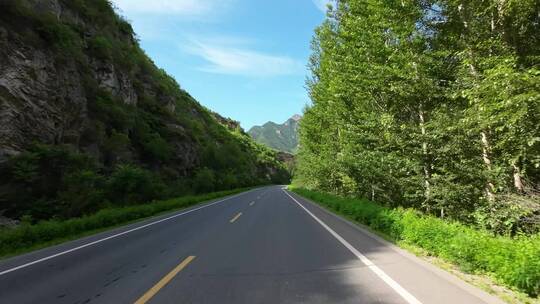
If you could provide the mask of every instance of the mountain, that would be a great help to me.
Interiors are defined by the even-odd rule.
[[[295,115],[282,124],[277,124],[273,122],[268,122],[262,126],[253,126],[247,133],[256,141],[274,149],[280,151],[292,153],[296,153],[298,146],[298,133],[299,121],[303,118],[299,115]]]
[[[94,212],[106,206],[140,203],[175,196],[269,183],[287,183],[288,173],[276,152],[256,143],[232,120],[224,118],[202,106],[184,90],[163,70],[158,68],[140,47],[131,25],[115,13],[108,0],[1,0],[0,5],[0,216],[15,218],[28,216],[35,220],[51,218],[67,218]]]

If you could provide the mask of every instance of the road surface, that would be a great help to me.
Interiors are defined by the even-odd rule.
[[[499,303],[498,300],[378,238],[360,228],[277,186],[257,189],[188,209],[6,260],[0,262],[0,303],[12,304],[25,303],[80,303],[273,303],[461,303]]]

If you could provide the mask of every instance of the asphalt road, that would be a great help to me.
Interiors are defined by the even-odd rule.
[[[0,303],[12,304],[25,303],[221,303],[438,303],[500,303],[498,300],[427,263],[374,236],[368,232],[277,186],[271,186],[254,190],[226,199],[148,220],[93,236],[6,260],[0,262]]]

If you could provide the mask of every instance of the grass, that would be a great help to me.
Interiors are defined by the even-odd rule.
[[[537,298],[540,292],[540,235],[526,236],[519,236],[514,238],[495,236],[486,231],[478,230],[456,222],[445,221],[431,216],[427,216],[411,209],[395,209],[387,208],[364,199],[342,197],[300,188],[291,187],[291,191],[310,199],[334,212],[365,225],[382,234],[387,238],[401,244],[419,247],[426,254],[443,260],[457,266],[463,271],[470,273],[487,275],[499,283],[512,289],[527,293],[531,298]]]
[[[233,190],[217,192],[193,196],[188,196],[138,205],[123,207],[110,208],[101,210],[94,214],[62,221],[56,220],[41,221],[35,224],[30,224],[24,223],[13,228],[0,229],[0,257],[4,258],[24,253],[93,234],[160,214],[186,208],[207,201],[243,192],[250,188],[242,188]]]

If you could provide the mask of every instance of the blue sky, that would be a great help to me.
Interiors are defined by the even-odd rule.
[[[304,86],[307,70],[306,66],[310,51],[310,43],[314,28],[324,20],[325,0],[122,0],[113,0],[120,13],[130,21],[139,37],[142,47],[158,66],[164,69],[176,79],[180,85],[205,106],[223,115],[240,121],[245,129],[270,121],[283,122],[294,114],[299,114],[309,101]]]

